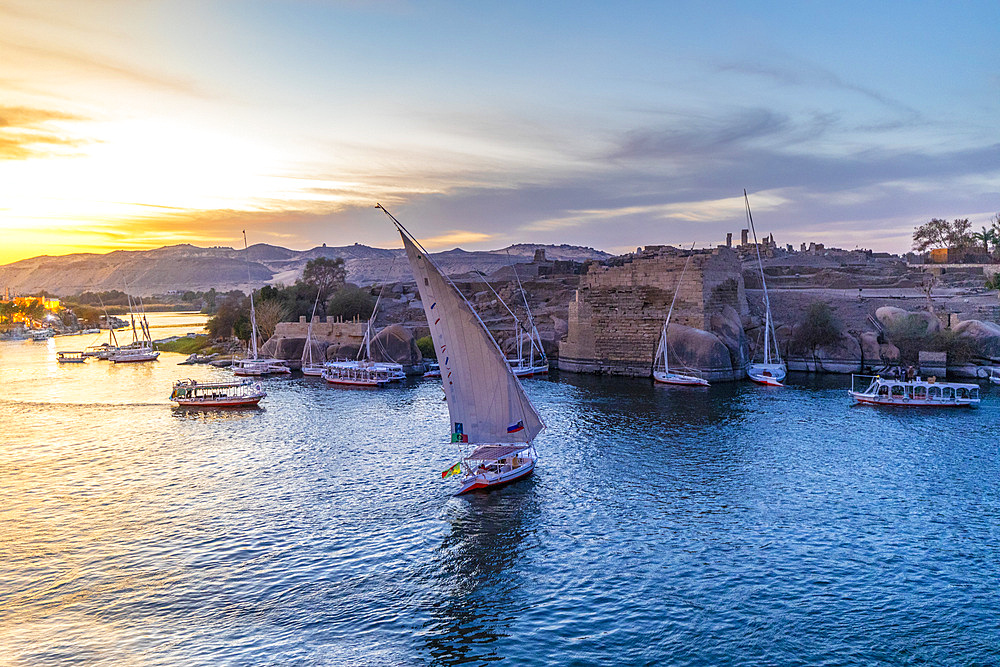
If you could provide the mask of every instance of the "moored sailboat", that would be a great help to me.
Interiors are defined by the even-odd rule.
[[[662,328],[657,350],[654,360],[653,378],[656,383],[695,386],[709,386],[709,382],[703,378],[693,375],[677,373],[670,370],[668,356],[669,343],[668,338],[669,324],[679,290],[688,266],[693,255],[694,246],[693,243],[691,249],[682,269],[681,274],[675,287],[674,294],[665,320]],[[659,366],[662,360],[662,367]]]
[[[140,297],[133,298],[129,295],[128,300],[130,311],[130,317],[133,335],[133,342],[126,346],[116,348],[109,354],[108,359],[115,363],[131,363],[155,361],[161,353],[153,349],[149,326]],[[139,329],[135,328],[138,319]]]
[[[316,311],[320,294],[318,289],[317,294],[307,330],[307,335],[301,359],[301,372],[307,376],[321,376],[325,368],[324,364],[314,358],[314,353],[312,341],[312,334]]]
[[[418,286],[442,374],[442,383],[449,410],[452,440],[462,453],[461,459],[441,476],[461,475],[458,494],[480,489],[490,489],[525,477],[533,471],[538,458],[532,441],[544,428],[544,423],[524,391],[496,342],[470,304],[455,286],[440,270],[410,233],[382,205],[377,205],[393,222],[399,232]]]
[[[516,339],[516,357],[506,359],[516,377],[530,377],[535,375],[549,373],[549,363],[543,348],[540,335],[534,322],[525,294],[514,265],[510,265],[515,277],[526,309],[526,320],[522,320],[504,300],[488,281],[480,274],[484,282],[499,302],[507,311],[513,319]],[[525,350],[525,341],[527,341],[527,350]]]
[[[277,374],[290,374],[291,372],[284,360],[260,357],[258,351],[258,340],[259,334],[257,326],[253,295],[253,289],[251,284],[250,295],[250,309],[251,331],[250,341],[247,356],[243,358],[234,358],[231,365],[234,375],[241,376],[251,376],[256,377]],[[250,283],[250,275],[249,254],[245,231],[243,231],[248,277]]]
[[[748,365],[747,372],[748,376],[751,380],[760,384],[772,386],[784,386],[782,383],[787,373],[786,365],[781,358],[776,339],[766,283],[759,247],[754,227],[747,194],[745,189],[744,192],[747,218],[753,235],[754,242],[763,291],[763,298],[765,313],[765,319],[763,337],[763,360],[759,362],[752,362]]]

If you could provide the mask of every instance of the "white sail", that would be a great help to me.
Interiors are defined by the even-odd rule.
[[[443,385],[451,418],[453,440],[474,444],[497,443],[530,443],[544,427],[541,418],[525,394],[520,383],[511,371],[500,349],[478,316],[457,289],[450,283],[401,226],[397,223],[417,284],[438,357]]]

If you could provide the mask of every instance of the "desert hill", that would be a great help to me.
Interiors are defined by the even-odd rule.
[[[0,266],[0,289],[9,289],[21,295],[45,290],[56,295],[115,289],[143,295],[160,294],[170,291],[243,290],[267,284],[290,284],[300,277],[307,261],[317,257],[344,258],[349,282],[363,285],[384,281],[397,281],[413,279],[403,249],[373,248],[359,244],[337,247],[321,246],[301,251],[265,244],[249,246],[249,276],[245,250],[219,246],[206,248],[181,244],[143,251],[115,251],[105,254],[81,253],[62,256],[40,256]],[[517,244],[500,250],[467,252],[458,248],[430,255],[447,273],[454,274],[477,270],[490,273],[513,262],[529,261],[538,249],[544,250],[548,259],[582,261],[609,258],[609,254],[582,246]]]

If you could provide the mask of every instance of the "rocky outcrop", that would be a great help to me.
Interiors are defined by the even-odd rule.
[[[384,328],[373,337],[371,344],[372,361],[397,363],[401,364],[406,368],[422,368],[423,359],[421,353],[416,344],[416,340],[411,330],[398,324],[394,324]]]
[[[975,356],[993,363],[1000,362],[1000,325],[995,323],[976,320],[966,320],[955,325],[952,329],[958,336],[970,340],[974,345],[977,351]]]
[[[908,311],[901,308],[890,306],[884,306],[876,309],[875,316],[888,331],[898,330],[905,330],[915,336],[930,335],[940,332],[943,327],[941,322],[934,314],[927,311]]]
[[[337,344],[330,344],[326,349],[326,358],[328,361],[347,360],[357,359],[361,349],[361,345],[350,343],[341,343]]]
[[[297,369],[300,367],[302,354],[305,343],[305,338],[284,338],[271,337],[260,349],[260,357],[279,359],[287,361],[290,368]]]
[[[749,340],[744,330],[739,312],[727,303],[717,312],[710,315],[710,330],[729,351],[731,369],[743,369],[751,357],[751,353]]]
[[[739,370],[735,373],[731,358],[731,350],[718,336],[710,332],[682,325],[671,324],[668,331],[668,358],[672,371],[683,372],[687,369],[695,370],[709,381],[734,379],[742,374],[742,366],[735,367]]]

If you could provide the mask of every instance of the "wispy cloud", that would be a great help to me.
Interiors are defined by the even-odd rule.
[[[0,106],[0,160],[19,160],[48,155],[57,152],[64,155],[65,150],[55,151],[54,147],[71,148],[86,145],[90,141],[71,135],[53,122],[79,121],[86,120],[79,116],[49,109],[25,107]]]

